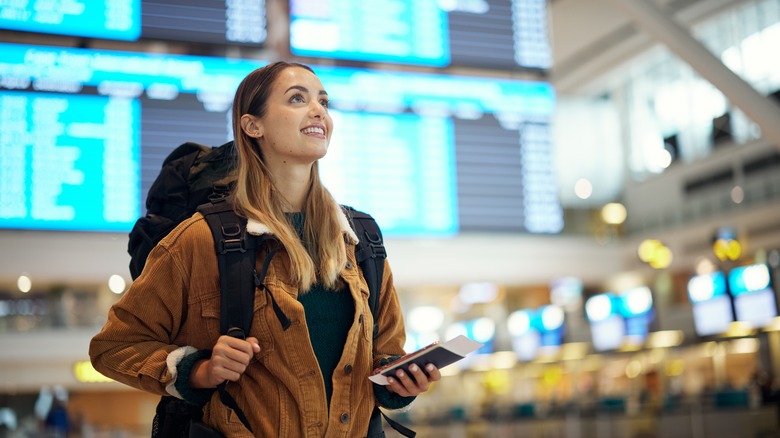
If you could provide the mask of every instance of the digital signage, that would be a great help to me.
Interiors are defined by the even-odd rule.
[[[616,350],[623,346],[625,335],[626,337],[626,325],[624,317],[621,311],[622,305],[620,297],[612,293],[607,292],[592,296],[586,300],[585,305],[586,316],[590,324],[593,346],[595,350],[600,351]]]
[[[733,298],[737,320],[747,322],[756,328],[761,328],[766,326],[778,315],[777,302],[771,275],[767,264],[753,264],[735,268],[730,271],[728,277],[729,290]]]
[[[437,67],[444,67],[452,65],[513,69],[519,68],[548,69],[552,61],[548,31],[547,0],[479,0],[461,1],[439,0],[377,0],[370,2],[355,0],[332,0],[325,3],[313,0],[290,0],[290,46],[292,53],[299,56],[320,57],[372,62],[388,62]]]
[[[734,320],[734,314],[731,299],[727,290],[726,275],[721,271],[716,271],[711,273],[692,276],[687,283],[687,292],[692,306],[696,333],[701,336],[708,336],[717,335],[725,332]]]
[[[230,110],[235,89],[248,72],[265,65],[265,61],[7,44],[0,44],[0,193],[3,198],[0,228],[128,232],[134,219],[144,213],[145,195],[159,172],[162,161],[179,144],[191,141],[215,147],[231,139]],[[555,99],[553,87],[543,82],[433,74],[394,72],[312,65],[328,91],[335,127],[328,155],[319,163],[323,181],[338,201],[373,214],[388,236],[446,236],[473,231],[557,233],[563,228],[563,213],[557,196],[550,128]]]
[[[201,43],[252,45],[262,45],[267,37],[265,0],[127,0],[71,1],[28,0],[0,2],[0,28],[21,31],[82,37],[130,41],[136,41],[142,38]]]
[[[557,350],[561,345],[564,333],[565,314],[563,309],[556,305],[547,305],[536,309],[522,309],[512,312],[507,320],[507,325],[511,340],[513,350],[519,359],[525,361],[535,359],[542,349]]]
[[[28,0],[26,1],[4,1],[0,10],[0,29],[4,29],[75,36],[134,41],[139,38],[141,30],[141,0],[70,1]]]

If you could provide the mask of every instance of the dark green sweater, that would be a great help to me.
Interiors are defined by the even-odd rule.
[[[298,299],[303,304],[310,339],[323,376],[327,399],[329,404],[333,390],[332,377],[341,357],[350,327],[354,318],[355,308],[354,301],[347,287],[337,291],[327,289],[318,282],[308,291],[299,294]],[[303,213],[288,213],[288,218],[294,226],[299,235],[302,236],[305,218]]]

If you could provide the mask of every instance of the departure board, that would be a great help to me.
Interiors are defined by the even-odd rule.
[[[486,68],[512,68],[549,69],[552,59],[548,33],[547,0],[374,0],[370,2],[359,0],[332,0],[325,2],[314,0],[290,0],[290,45],[293,55],[332,58],[371,62],[387,62],[438,67],[458,65]]]
[[[267,34],[265,0],[112,0],[96,1],[74,0],[27,0],[23,1],[0,1],[0,28],[32,32],[133,41],[143,38],[201,43],[252,45],[260,45],[265,42]]]
[[[137,40],[140,35],[141,0],[112,0],[96,1],[62,0],[27,0],[23,1],[0,1],[0,29],[6,29],[45,33],[122,40]]]
[[[320,163],[321,175],[332,193],[342,202],[374,213],[375,219],[396,234],[410,235],[421,234],[455,234],[458,230],[453,132],[452,123],[448,118],[407,113],[385,114],[354,112],[334,112],[334,132],[328,154]],[[371,152],[364,150],[365,145],[371,145]],[[427,224],[424,228],[420,227],[421,220]]]
[[[0,223],[9,228],[65,229],[74,228],[99,231],[127,231],[139,216],[139,164],[140,146],[137,140],[140,107],[135,100],[124,98],[113,98],[104,96],[62,95],[50,93],[0,92],[0,207]]]
[[[191,140],[214,147],[231,139],[230,110],[235,89],[249,72],[264,65],[263,61],[0,44],[0,218],[0,228],[100,231],[128,231],[137,217],[144,213],[145,196],[168,153],[180,144]],[[554,89],[544,82],[383,71],[337,67],[313,66],[331,96],[331,112],[335,127],[328,154],[320,163],[322,179],[338,201],[374,214],[387,236],[446,236],[471,231],[558,233],[563,227],[562,211],[557,198],[549,125],[555,103]]]
[[[141,26],[143,38],[205,43],[259,45],[265,42],[267,34],[265,0],[142,0]]]

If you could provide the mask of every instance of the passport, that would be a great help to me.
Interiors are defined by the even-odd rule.
[[[372,382],[382,385],[388,385],[387,376],[394,376],[398,369],[402,369],[411,376],[407,368],[413,364],[417,364],[423,371],[425,366],[430,363],[441,369],[462,359],[484,345],[471,339],[463,335],[458,336],[445,342],[437,342],[429,345],[414,352],[405,355],[379,368],[376,374],[369,377]]]

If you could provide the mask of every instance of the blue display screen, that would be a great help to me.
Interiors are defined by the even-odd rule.
[[[600,351],[617,350],[622,346],[625,340],[626,332],[626,324],[624,319],[619,315],[615,314],[598,321],[591,321],[590,323],[592,342],[595,350]]]
[[[513,339],[512,341],[514,350],[522,360],[527,360],[533,357],[536,353],[536,349],[543,347],[558,347],[561,345],[565,328],[565,315],[563,309],[557,306],[550,305],[534,309],[522,309],[517,312],[526,315],[520,318],[527,321],[527,325],[522,327],[519,333],[512,333]]]
[[[697,275],[690,278],[687,285],[688,296],[692,303],[704,302],[727,294],[726,277],[722,271],[716,271],[712,273]]]
[[[435,1],[393,0],[376,0],[372,2],[334,1],[326,6],[313,1],[301,0],[292,0],[290,4],[291,12],[290,24],[291,48],[297,56],[321,56],[326,54],[338,58],[377,61],[382,60],[434,66],[446,66],[449,60],[447,15]]]
[[[135,218],[144,213],[143,202],[165,156],[179,144],[189,141],[215,146],[231,139],[230,112],[234,91],[247,73],[266,64],[262,61],[0,44],[0,90],[4,99],[0,116],[0,165],[4,206],[0,227],[96,231],[129,231]],[[549,125],[554,107],[555,93],[549,84],[539,82],[391,72],[313,66],[331,96],[331,112],[335,127],[328,155],[321,162],[322,179],[338,201],[373,214],[388,236],[446,236],[465,231],[516,231],[551,234],[562,230],[562,211],[557,197]],[[45,155],[60,157],[42,168],[38,157]],[[41,168],[54,182],[30,176]],[[35,215],[41,205],[59,213]]]
[[[547,0],[479,0],[457,1],[379,0],[369,2],[357,0],[332,0],[325,3],[315,0],[290,0],[290,47],[293,54],[301,56],[323,57],[374,62],[388,62],[439,67],[454,65],[464,65],[492,68],[517,68],[548,69],[552,59],[548,33]]]
[[[590,324],[594,344],[598,350],[614,349],[620,347],[623,343],[634,344],[644,341],[648,334],[650,325],[654,319],[654,314],[652,296],[650,289],[644,285],[623,291],[620,295],[609,292],[595,295],[586,300],[586,316]]]
[[[708,336],[715,335],[725,332],[734,320],[734,313],[731,299],[727,291],[727,283],[725,274],[721,271],[716,271],[711,273],[692,276],[688,281],[687,290],[692,307],[696,333],[701,336]]]
[[[747,322],[756,327],[764,327],[770,324],[774,317],[778,316],[777,301],[769,268],[767,264],[753,264],[732,269],[728,275],[729,290],[733,297],[737,320]]]
[[[328,154],[320,163],[321,176],[334,196],[347,205],[359,206],[361,210],[374,212],[378,222],[395,233],[405,235],[441,235],[454,234],[458,231],[453,132],[452,122],[447,118],[406,113],[396,114],[376,114],[356,112],[333,112],[334,125],[339,127],[334,132]],[[372,153],[364,148],[369,143],[373,149],[382,153]]]
[[[64,229],[83,229],[101,231],[127,231],[140,215],[140,146],[137,135],[140,110],[140,104],[132,99],[101,96],[64,96],[52,93],[0,92],[0,158],[0,225],[10,228]]]
[[[3,2],[0,11],[0,28],[25,31],[132,41],[138,39],[141,33],[141,0],[70,1],[31,0]]]
[[[0,29],[8,29],[28,32],[130,41],[135,41],[141,38],[206,43],[241,45],[261,45],[266,41],[267,35],[265,0],[234,1],[230,0],[213,0],[194,2],[190,0],[115,0],[88,1],[80,0],[24,0],[24,1],[0,1]]]
[[[771,277],[768,266],[764,264],[756,264],[752,265],[738,267],[731,270],[728,277],[729,289],[732,295],[736,297],[742,295],[757,292],[761,292],[772,287]]]

